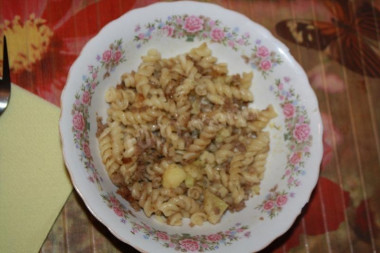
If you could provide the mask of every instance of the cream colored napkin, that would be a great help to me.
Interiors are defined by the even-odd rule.
[[[61,151],[58,122],[60,114],[60,109],[35,95],[17,86],[12,84],[11,98],[8,108],[0,117],[0,252],[38,252],[49,231],[72,189],[71,183],[64,164]]]

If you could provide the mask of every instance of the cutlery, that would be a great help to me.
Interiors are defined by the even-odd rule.
[[[3,76],[1,81],[0,79],[0,115],[4,112],[8,105],[10,97],[11,87],[10,71],[9,67],[8,54],[6,39],[5,35],[3,38]]]

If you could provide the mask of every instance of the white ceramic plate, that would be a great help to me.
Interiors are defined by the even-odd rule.
[[[266,29],[240,14],[211,4],[191,2],[174,2],[172,3],[160,3],[131,11],[106,26],[85,46],[80,55],[71,68],[66,85],[61,98],[62,115],[60,121],[60,127],[64,158],[75,187],[89,209],[116,237],[142,251],[153,252],[178,252],[203,251],[230,252],[234,250],[251,252],[260,250],[289,229],[309,199],[311,193],[317,182],[322,154],[322,125],[316,97],[303,70],[290,54],[287,48],[270,34]],[[248,201],[246,208],[239,212],[225,215],[220,224],[212,225],[207,223],[200,227],[173,227],[160,223],[153,218],[148,218],[141,212],[135,212],[126,201],[116,194],[116,188],[109,179],[100,158],[96,136],[96,114],[106,117],[105,89],[117,84],[122,73],[136,70],[141,61],[140,57],[151,48],[158,48],[164,58],[183,53],[194,47],[199,46],[202,42],[206,42],[220,62],[227,62],[230,74],[254,71],[253,92],[255,100],[253,106],[262,109],[272,103],[279,116],[268,127],[271,137],[271,148],[267,164],[267,168],[261,187],[261,194]]]

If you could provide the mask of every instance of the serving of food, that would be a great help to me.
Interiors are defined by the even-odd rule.
[[[184,1],[172,3],[162,3],[131,11],[103,28],[85,47],[70,71],[67,83],[62,94],[62,111],[60,129],[64,158],[74,186],[89,209],[116,237],[142,251],[167,252],[211,251],[226,252],[235,249],[251,251],[260,250],[289,228],[308,200],[317,181],[322,152],[322,126],[317,101],[304,72],[291,56],[286,48],[265,29],[244,16],[212,4]]]
[[[238,211],[244,207],[244,203],[251,195],[259,193],[260,182],[264,174],[266,160],[269,150],[269,133],[262,131],[276,114],[271,106],[262,111],[247,107],[254,100],[250,89],[252,82],[252,72],[229,76],[226,63],[218,63],[205,42],[203,44],[186,54],[182,54],[170,59],[162,59],[158,50],[150,50],[143,58],[137,72],[123,74],[121,82],[107,90],[106,100],[109,105],[107,123],[103,124],[100,119],[98,135],[99,145],[102,160],[113,183],[119,186],[118,193],[128,201],[135,210],[142,208],[147,216],[158,215],[170,225],[182,225],[182,217],[190,218],[191,225],[202,225],[205,220],[213,224],[218,223],[227,208],[231,211]]]

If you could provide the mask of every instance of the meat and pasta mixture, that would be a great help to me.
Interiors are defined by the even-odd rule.
[[[155,215],[170,225],[181,226],[184,218],[190,218],[190,226],[201,225],[207,221],[213,224],[219,223],[225,211],[239,211],[245,207],[245,201],[254,195],[259,193],[269,149],[269,134],[263,130],[268,123],[276,114],[271,105],[263,110],[254,109],[248,106],[254,101],[250,89],[253,73],[229,75],[226,63],[219,63],[205,43],[187,53],[172,58],[164,59],[157,50],[152,49],[147,52],[137,70],[122,75],[120,83],[108,89],[105,96],[106,101],[109,105],[106,122],[102,124],[102,119],[98,119],[98,129],[97,136],[102,160],[113,183],[118,186],[118,193],[129,202],[134,209],[138,210],[142,209],[148,217]]]

